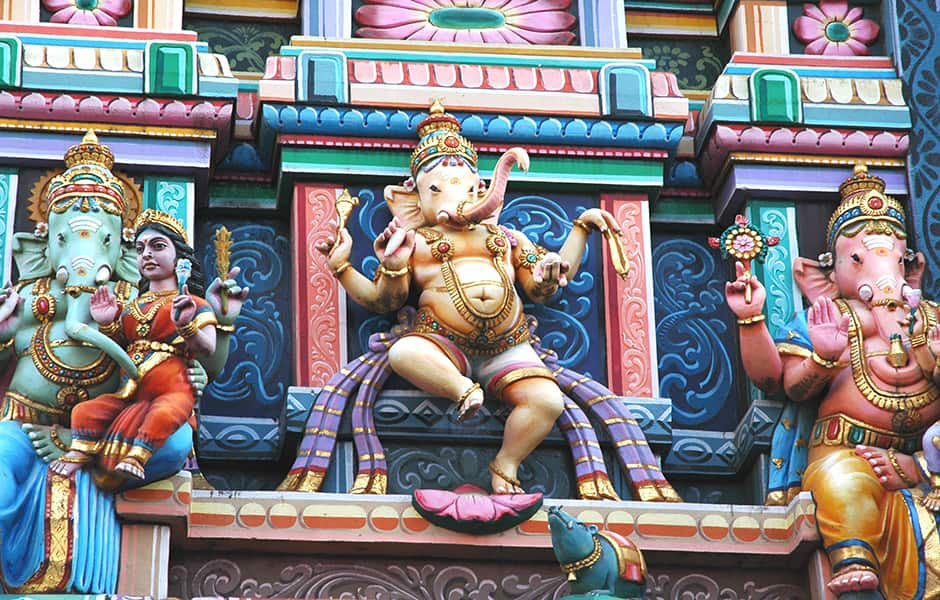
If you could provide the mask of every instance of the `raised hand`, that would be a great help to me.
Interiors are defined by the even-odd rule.
[[[411,230],[405,230],[397,216],[389,224],[377,237],[374,243],[374,248],[376,255],[387,269],[394,271],[405,267],[409,262],[415,247],[415,232]]]
[[[621,229],[619,224],[616,219],[612,214],[605,210],[597,208],[592,208],[582,212],[578,219],[585,224],[590,226],[602,233],[610,230],[616,233],[620,233]]]
[[[175,324],[178,328],[186,325],[193,321],[196,313],[197,307],[193,299],[189,294],[188,285],[183,285],[182,294],[175,297],[172,302],[172,307],[171,316]]]
[[[541,286],[555,286],[564,287],[568,284],[567,273],[570,269],[570,264],[566,261],[557,253],[553,252],[548,252],[535,266],[533,272],[533,279],[535,283]]]
[[[839,360],[848,346],[848,338],[849,316],[841,314],[831,299],[826,296],[820,296],[810,308],[807,315],[809,335],[814,350],[818,356],[825,360]]]
[[[11,283],[7,283],[0,292],[0,323],[2,323],[11,317],[16,311],[22,299],[13,287]]]
[[[114,322],[118,315],[120,310],[115,297],[110,292],[107,286],[100,286],[93,294],[90,301],[90,312],[93,319],[100,325],[106,325]]]
[[[242,307],[249,294],[250,288],[239,286],[236,279],[240,272],[240,268],[236,266],[229,271],[224,282],[216,277],[207,288],[205,297],[215,313],[219,323],[223,325],[233,324],[240,313]],[[226,306],[227,310],[223,312],[222,307],[222,293],[227,297]]]
[[[328,258],[328,266],[334,272],[348,262],[352,249],[352,239],[347,229],[343,228],[339,234],[339,240],[331,236],[315,244],[316,249]]]
[[[927,332],[928,342],[928,348],[935,358],[940,356],[940,324],[936,324]]]
[[[757,278],[747,273],[742,261],[735,261],[736,279],[726,283],[725,290],[726,300],[729,307],[739,319],[747,319],[758,315],[762,313],[766,297],[766,290]],[[751,288],[751,302],[747,303],[745,299],[745,289],[748,284]]]

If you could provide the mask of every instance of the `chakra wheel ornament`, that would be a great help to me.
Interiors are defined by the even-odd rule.
[[[734,225],[726,228],[719,238],[709,237],[709,246],[720,250],[723,258],[727,259],[730,257],[743,263],[745,270],[743,276],[749,280],[751,276],[751,261],[756,259],[760,263],[764,263],[769,247],[779,244],[779,237],[773,236],[767,236],[757,228],[750,224],[746,216],[736,215]],[[745,302],[750,304],[752,299],[752,292],[749,282],[745,288]]]

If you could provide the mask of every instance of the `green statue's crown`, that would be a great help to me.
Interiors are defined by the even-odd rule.
[[[863,164],[857,164],[851,177],[845,180],[840,186],[841,202],[835,210],[828,224],[827,235],[828,248],[832,252],[839,234],[848,227],[867,222],[871,229],[887,233],[895,233],[905,237],[905,223],[906,219],[903,206],[900,202],[884,193],[886,183],[881,178],[869,174],[867,166]]]
[[[477,161],[477,153],[472,143],[460,133],[461,129],[459,121],[454,117],[446,113],[444,108],[439,100],[434,100],[431,105],[428,117],[421,122],[418,127],[419,142],[411,156],[411,170],[412,176],[416,176],[421,166],[430,161],[443,156],[452,156],[467,162],[471,166],[475,168]]]
[[[46,200],[49,212],[62,213],[74,206],[84,213],[99,207],[108,213],[119,215],[123,218],[126,207],[124,185],[111,171],[114,163],[114,156],[110,148],[99,143],[93,130],[88,130],[81,142],[70,147],[65,155],[66,171],[50,180]]]

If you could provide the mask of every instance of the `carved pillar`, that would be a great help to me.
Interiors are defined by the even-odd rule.
[[[787,3],[782,0],[740,0],[730,21],[731,52],[750,52],[768,54],[789,54],[789,21],[787,13]]]
[[[605,48],[628,48],[624,4],[623,0],[578,0],[578,21],[581,46]]]
[[[121,562],[117,591],[118,595],[145,596],[153,598],[167,598],[170,545],[170,527],[165,525],[143,524],[123,524],[121,536]]]
[[[335,217],[334,201],[344,188],[335,185],[297,183],[295,187],[292,212],[293,266],[294,313],[296,321],[295,384],[299,386],[322,386],[346,361],[346,297],[342,288],[330,272],[325,257],[314,247],[317,242],[335,234],[335,226],[330,223]]]
[[[601,194],[601,207],[611,212],[622,226],[624,243],[631,265],[627,279],[621,279],[611,268],[606,244],[604,248],[604,260],[605,310],[607,317],[608,386],[617,393],[628,396],[658,397],[659,388],[652,285],[650,224],[648,202],[645,194]]]
[[[16,202],[18,178],[17,170],[0,170],[0,256],[2,260],[0,264],[0,281],[5,282],[12,278],[12,261],[11,248],[17,204]]]
[[[352,29],[353,13],[351,0],[305,0],[301,5],[302,30],[304,35],[343,39],[350,39],[352,35]]]
[[[190,178],[166,177],[168,178],[148,177],[144,181],[143,189],[144,201],[144,208],[152,208],[168,213],[183,223],[190,241],[193,242],[194,228],[195,188],[194,181]]]
[[[38,23],[40,19],[40,0],[0,0],[0,21],[9,21],[23,23]]]
[[[753,200],[746,205],[745,214],[751,223],[768,236],[776,236],[780,238],[779,245],[769,248],[764,264],[755,261],[752,265],[754,274],[766,288],[767,296],[764,312],[767,317],[767,326],[772,336],[776,334],[777,330],[785,326],[795,312],[802,309],[801,293],[796,285],[792,272],[793,260],[799,256],[797,233],[796,207],[794,202]],[[751,401],[765,398],[764,394],[748,379],[749,397]]]
[[[135,0],[134,13],[134,27],[139,28],[173,32],[182,31],[183,0]]]

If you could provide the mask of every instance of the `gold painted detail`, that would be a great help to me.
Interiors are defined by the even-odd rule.
[[[848,303],[838,298],[835,302],[841,313],[850,315],[849,332],[850,356],[853,378],[859,390],[871,404],[879,408],[896,412],[922,408],[940,396],[940,390],[929,379],[923,389],[917,392],[894,392],[878,388],[872,380],[864,354],[864,338],[858,317]],[[938,322],[934,311],[927,311],[920,307],[919,311],[927,331]]]
[[[562,563],[560,566],[562,572],[568,574],[568,581],[576,581],[578,576],[574,575],[577,571],[591,567],[599,561],[602,553],[602,548],[597,535],[593,536],[594,548],[592,552],[582,559],[568,563]]]
[[[136,298],[129,305],[130,312],[137,323],[136,333],[143,338],[148,336],[152,326],[151,322],[162,307],[171,301],[173,296],[177,295],[178,291],[174,289],[157,292],[147,292]],[[151,305],[144,311],[141,307],[146,304]]]
[[[515,261],[516,268],[523,269],[533,272],[537,263],[549,252],[544,248],[537,245],[529,245],[521,248]]]
[[[32,337],[30,354],[34,365],[39,373],[50,382],[60,385],[80,385],[86,387],[94,386],[104,382],[110,377],[116,368],[116,364],[102,351],[95,360],[85,365],[75,366],[65,363],[54,354],[49,336],[52,324],[45,323],[38,326]]]

